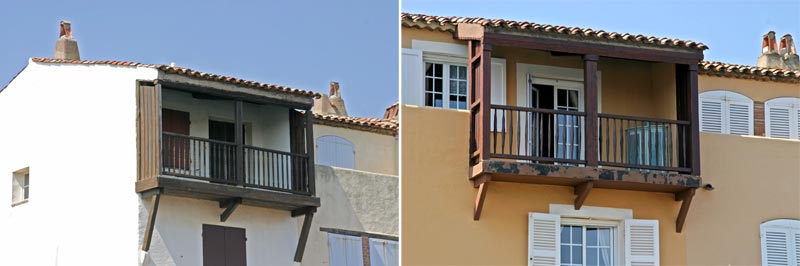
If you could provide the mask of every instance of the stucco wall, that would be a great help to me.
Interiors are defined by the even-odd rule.
[[[329,265],[329,259],[327,233],[320,231],[320,227],[350,230],[354,231],[378,233],[388,235],[398,235],[399,225],[398,184],[398,176],[386,175],[317,165],[316,170],[316,179],[317,193],[322,202],[322,206],[317,212],[313,221],[305,255],[302,265],[307,266]]]
[[[221,209],[218,202],[180,197],[162,196],[159,207],[150,250],[142,259],[142,264],[147,266],[178,265],[190,266],[203,264],[203,250],[202,225],[207,224],[241,228],[245,228],[247,265],[300,265],[293,261],[295,251],[299,235],[299,227],[302,223],[302,216],[298,218],[291,218],[290,212],[286,211],[242,205],[232,214],[226,222],[220,222]],[[140,203],[139,222],[140,243],[143,235],[150,206],[151,198],[146,198]]]
[[[574,200],[573,188],[568,187],[492,182],[488,190],[480,221],[472,221],[473,207],[477,191],[468,180],[469,174],[468,156],[469,114],[465,111],[442,110],[402,105],[401,129],[403,158],[402,171],[402,224],[404,229],[401,236],[402,256],[405,265],[527,265],[528,212],[549,212],[549,204],[572,204]],[[675,233],[675,219],[681,203],[675,202],[673,194],[600,189],[594,189],[587,199],[584,206],[620,208],[632,210],[634,219],[658,219],[660,226],[660,249],[662,265],[678,265],[686,263],[685,234]]]
[[[398,137],[386,135],[371,132],[361,131],[352,129],[314,124],[314,138],[316,142],[320,137],[331,135],[341,137],[348,140],[353,144],[355,152],[355,170],[392,175],[398,175]]]
[[[698,190],[689,212],[686,224],[687,262],[693,265],[757,265],[761,263],[759,225],[763,222],[778,218],[793,219],[800,219],[800,141],[706,133],[701,133],[701,156],[703,181],[716,187],[714,191]]]
[[[72,65],[31,63],[0,94],[0,201],[0,265],[106,265],[111,260],[116,265],[137,265],[138,259],[137,208],[139,199],[133,188],[136,179],[135,96],[136,79],[154,79],[157,74],[155,69],[93,65]],[[30,166],[30,202],[11,208],[11,172]]]
[[[743,79],[716,77],[714,76],[700,75],[698,81],[698,88],[700,92],[716,90],[726,90],[739,93],[749,97],[753,100],[764,102],[771,99],[779,97],[800,97],[800,85],[788,83],[759,81]]]

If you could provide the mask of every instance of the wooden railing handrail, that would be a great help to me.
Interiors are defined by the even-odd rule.
[[[289,152],[281,151],[265,148],[257,147],[248,145],[244,145],[244,148],[253,150],[262,151],[266,152],[279,154],[296,157],[307,158],[308,158],[308,154],[293,153]]]
[[[214,143],[228,145],[233,146],[237,145],[235,144],[236,143],[217,140],[210,139],[191,136],[180,134],[169,132],[162,132],[162,134],[169,136],[182,138],[199,141]]]
[[[597,115],[601,118],[606,118],[619,119],[636,121],[647,122],[663,123],[667,124],[688,125],[691,123],[688,121],[676,120],[657,118],[650,118],[640,117],[628,116],[624,115],[612,114],[601,113]]]

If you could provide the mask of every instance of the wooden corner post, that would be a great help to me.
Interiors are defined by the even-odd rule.
[[[306,130],[306,151],[308,163],[307,162],[308,171],[307,169],[308,189],[310,194],[315,196],[315,161],[314,144],[315,146],[313,131],[313,122],[314,116],[312,110],[306,110],[306,120],[305,124]]]
[[[585,132],[585,157],[587,166],[597,166],[598,164],[598,117],[598,94],[597,71],[597,64],[599,57],[598,55],[587,54],[583,56],[584,68],[584,106],[586,115],[585,122],[586,127]]]
[[[243,101],[237,100],[235,103],[235,138],[236,148],[235,163],[236,182],[240,184],[245,184],[244,159],[244,142],[243,113]]]

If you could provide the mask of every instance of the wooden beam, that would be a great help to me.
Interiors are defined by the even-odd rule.
[[[309,192],[312,196],[316,195],[315,176],[315,152],[314,150],[315,144],[313,132],[313,121],[314,117],[313,113],[310,109],[305,112],[306,118],[305,128],[306,130],[306,153],[308,156],[308,177],[308,188]]]
[[[574,202],[574,206],[575,210],[580,210],[586,199],[594,184],[594,182],[592,181],[589,181],[582,183],[574,187],[574,194],[577,195],[577,196]]]
[[[676,220],[676,232],[681,234],[691,202],[696,191],[696,187],[679,192],[675,193],[675,201],[682,201],[681,207]]]
[[[142,251],[149,251],[150,246],[154,229],[158,209],[161,195],[161,190],[156,190],[154,194],[150,209],[147,225],[146,225],[144,237],[142,245]]]
[[[317,208],[318,207],[305,207],[297,209],[291,211],[291,217],[296,217],[304,215],[311,212],[315,212]]]
[[[588,54],[583,56],[584,66],[584,104],[586,116],[585,123],[585,152],[586,166],[593,167],[598,165],[598,143],[599,139],[597,135],[598,129],[598,93],[597,70],[597,64],[600,57],[596,55]]]
[[[489,182],[485,182],[480,184],[478,188],[478,192],[475,203],[474,210],[474,215],[473,219],[476,221],[480,219],[480,217],[485,200],[486,194],[488,187]]]
[[[688,71],[688,86],[689,92],[688,96],[690,120],[691,152],[691,161],[692,175],[699,176],[701,175],[699,143],[699,116],[698,71],[698,63],[689,64]]]
[[[314,210],[305,214],[303,225],[300,236],[298,242],[296,251],[294,259],[295,262],[302,262],[304,251],[307,241],[314,213]]]
[[[478,188],[481,184],[491,181],[491,175],[489,174],[483,173],[476,177],[471,180],[473,183],[474,188]]]
[[[685,51],[669,50],[657,48],[649,48],[619,45],[606,44],[588,41],[559,39],[534,36],[528,36],[498,33],[486,32],[483,37],[483,41],[491,43],[497,46],[504,46],[547,51],[586,54],[595,54],[600,56],[644,61],[655,62],[663,62],[681,64],[696,64],[703,59],[702,51]]]
[[[478,84],[478,96],[480,100],[479,110],[480,128],[480,140],[479,138],[480,156],[480,160],[488,160],[490,157],[490,128],[491,82],[491,60],[492,46],[483,41],[480,46],[480,51],[482,54],[480,58],[480,65],[478,69],[479,74],[477,76],[479,77]]]
[[[236,152],[235,159],[236,165],[235,173],[236,182],[240,184],[245,184],[244,161],[244,142],[243,113],[243,101],[237,100],[235,103],[234,115],[235,123],[235,134]]]
[[[223,200],[225,201],[220,201],[220,208],[225,208],[224,212],[220,215],[220,220],[221,222],[225,222],[241,203],[242,202],[242,198],[231,198],[233,199]]]

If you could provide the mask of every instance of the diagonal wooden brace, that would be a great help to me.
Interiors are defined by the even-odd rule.
[[[583,183],[582,183],[574,187],[574,194],[577,195],[577,196],[574,202],[574,206],[575,210],[580,210],[592,188],[593,188],[594,181],[588,181]]]
[[[304,217],[303,226],[299,237],[295,255],[294,260],[296,262],[302,262],[302,260],[305,248],[310,231],[311,225],[313,218],[314,212],[316,212],[316,208],[304,208],[300,210],[305,210]]]
[[[488,191],[488,183],[491,179],[491,175],[485,174],[473,179],[474,186],[478,188],[478,193],[475,201],[473,217],[475,221],[479,220],[485,200],[487,189]]]
[[[676,232],[681,234],[692,199],[695,194],[696,188],[691,188],[689,189],[675,193],[675,201],[682,201],[681,207],[676,220]]]
[[[222,201],[221,200],[219,204],[220,208],[226,208],[220,216],[220,220],[221,222],[225,222],[241,203],[242,202],[242,198],[237,197]]]
[[[158,209],[161,195],[161,189],[157,189],[154,194],[147,223],[145,230],[144,237],[142,245],[142,251],[149,251],[150,246],[154,229]]]

